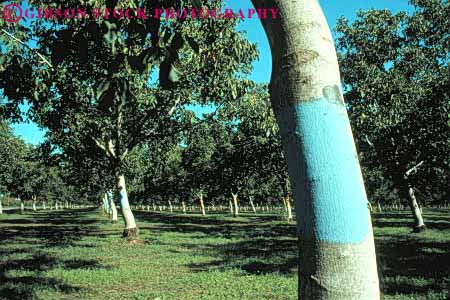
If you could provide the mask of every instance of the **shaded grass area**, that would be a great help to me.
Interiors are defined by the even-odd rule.
[[[143,244],[132,245],[121,239],[122,224],[112,225],[95,209],[74,210],[30,213],[22,215],[11,212],[0,216],[0,300],[57,300],[81,299],[110,300],[179,300],[202,299],[208,300],[237,299],[297,299],[297,246],[295,226],[280,220],[280,216],[268,214],[245,214],[237,220],[217,213],[203,217],[197,214],[179,214],[136,212]],[[449,299],[450,273],[450,211],[428,210],[423,213],[429,230],[420,234],[410,234],[410,212],[388,212],[373,215],[383,300],[442,300]]]

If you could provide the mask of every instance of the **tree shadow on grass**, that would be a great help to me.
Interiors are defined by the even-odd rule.
[[[435,215],[427,220],[427,215],[425,215],[425,220],[427,227],[434,231],[427,231],[419,234],[414,234],[391,236],[386,236],[382,239],[376,239],[377,258],[381,280],[382,291],[386,294],[394,295],[399,293],[410,295],[422,294],[425,300],[429,292],[441,293],[445,288],[448,294],[448,284],[450,281],[450,239],[438,240],[427,238],[427,232],[429,232],[430,237],[436,232],[447,232],[450,228],[450,214],[441,214],[440,216]],[[379,227],[404,227],[405,223],[398,223],[390,218],[384,217],[383,226],[374,222]]]
[[[72,294],[81,291],[81,288],[70,285],[61,280],[50,278],[45,276],[45,272],[57,267],[67,269],[105,268],[93,260],[61,260],[57,258],[49,256],[44,253],[36,253],[32,258],[8,260],[8,261],[0,264],[0,299],[16,300],[35,299],[35,291],[40,290],[51,290],[66,294]]]
[[[27,300],[36,299],[36,290],[48,290],[66,294],[72,294],[81,291],[80,287],[72,286],[59,279],[46,276],[46,271],[56,268],[71,270],[77,269],[106,268],[94,260],[78,259],[65,260],[47,254],[51,248],[62,248],[71,246],[80,247],[93,247],[93,245],[78,243],[88,236],[98,236],[105,235],[99,227],[98,221],[85,217],[95,209],[82,209],[78,210],[27,213],[11,219],[0,220],[0,235],[2,239],[0,246],[0,300]]]
[[[43,247],[67,247],[76,245],[77,242],[88,236],[102,237],[106,237],[114,234],[100,229],[98,220],[87,218],[86,215],[97,209],[95,207],[86,209],[37,212],[31,212],[21,215],[14,219],[8,219],[0,220],[0,235],[5,243],[25,242],[34,240],[38,241],[38,244]]]
[[[239,237],[244,238],[259,236],[282,236],[291,235],[295,236],[295,224],[288,224],[284,222],[280,222],[280,216],[276,215],[258,215],[248,214],[244,215],[240,218],[229,218],[222,215],[208,215],[204,217],[195,214],[190,214],[184,215],[148,212],[135,212],[135,216],[139,219],[157,225],[147,228],[141,225],[141,230],[148,230],[152,232],[161,232],[198,233],[205,234],[205,237],[216,236],[227,238]],[[264,226],[272,227],[272,223],[277,221],[281,224],[268,230]]]
[[[225,244],[215,248],[212,252],[212,256],[217,257],[214,261],[205,263],[191,264],[187,265],[195,272],[201,272],[208,271],[213,269],[218,270],[223,270],[233,268],[237,268],[241,270],[246,274],[261,275],[272,273],[280,273],[286,275],[294,276],[297,272],[298,266],[298,243],[296,239],[257,238],[253,239],[247,240]]]
[[[400,212],[377,213],[372,215],[372,220],[374,227],[383,228],[389,227],[402,228],[413,228],[414,224],[413,218],[411,213],[402,211]],[[450,230],[450,212],[446,217],[442,212],[430,211],[425,211],[423,215],[425,223],[428,229],[445,230]]]
[[[191,250],[196,255],[206,255],[218,258],[210,262],[198,264],[189,264],[188,267],[195,272],[202,272],[214,269],[225,270],[223,269],[237,268],[242,270],[244,274],[251,274],[262,275],[270,273],[282,273],[288,275],[296,274],[298,259],[298,245],[295,224],[289,224],[284,221],[280,221],[280,215],[260,215],[246,214],[236,219],[223,217],[223,215],[202,217],[197,215],[171,215],[158,213],[138,212],[136,216],[140,219],[156,224],[150,228],[141,228],[141,230],[148,230],[153,234],[172,232],[195,235],[195,242],[183,244],[178,246]],[[199,242],[199,239],[215,237],[237,240],[239,241],[221,244],[210,244]]]
[[[72,269],[101,268],[106,268],[93,260],[61,260],[55,257],[50,256],[45,253],[36,253],[31,258],[10,260],[0,264],[0,299],[5,300],[28,300],[35,299],[37,290],[51,290],[66,294],[72,294],[81,291],[81,288],[70,285],[59,279],[51,278],[45,276],[45,272],[54,268]]]

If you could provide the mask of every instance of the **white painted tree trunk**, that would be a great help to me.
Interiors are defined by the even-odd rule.
[[[250,204],[252,208],[254,214],[257,214],[257,211],[252,199],[252,196],[250,196],[249,199]]]
[[[37,211],[36,203],[36,199],[37,198],[33,197],[32,206],[33,211],[37,212],[35,211]]]
[[[102,205],[103,213],[108,214],[110,213],[108,206],[109,206],[108,202],[108,198],[107,193],[104,193],[103,196],[102,201]]]
[[[287,220],[288,222],[292,222],[293,220],[291,205],[291,201],[289,196],[287,196],[285,201],[286,201]]]
[[[230,214],[233,215],[234,215],[233,203],[231,199],[229,201],[229,206]]]
[[[238,194],[236,194],[232,193],[233,203],[233,217],[235,217],[235,218],[239,216],[239,211],[238,198]]]
[[[172,204],[170,200],[168,200],[169,208],[170,212],[173,213],[173,208]]]
[[[414,191],[412,187],[410,187],[408,191],[409,196],[410,200],[410,206],[412,213],[414,217],[415,224],[414,225],[413,231],[417,233],[425,230],[427,228],[426,227],[424,223],[421,211],[416,199]]]
[[[3,214],[2,200],[2,198],[0,198],[0,214]]]
[[[135,219],[130,206],[127,193],[125,179],[124,175],[120,174],[122,175],[117,176],[117,181],[119,200],[121,210],[125,224],[125,228],[123,233],[123,237],[132,238],[137,237],[138,233],[138,229],[135,222]]]
[[[25,206],[23,200],[20,200],[20,208],[21,214],[23,214],[25,210]]]
[[[186,208],[185,201],[182,201],[182,210],[183,214],[186,214]]]
[[[287,214],[288,214],[287,210],[286,197],[282,197],[282,200],[283,206],[284,215],[287,219]]]
[[[55,210],[58,210],[59,208],[58,201],[56,201],[55,204]]]
[[[203,194],[201,192],[199,198],[201,212],[203,217],[204,216],[206,215],[206,214],[204,202],[203,198]]]
[[[288,165],[295,205],[300,252],[299,259],[299,281],[298,300],[380,300],[375,251],[370,215],[367,205],[367,198],[352,134],[341,90],[340,73],[332,36],[318,0],[291,1],[287,0],[251,0],[257,9],[268,5],[279,10],[276,18],[261,19],[270,44],[272,56],[272,74],[270,88],[272,106],[279,125]]]
[[[110,220],[112,224],[114,224],[118,222],[118,215],[116,206],[113,198],[112,193],[109,193],[107,199],[108,199],[110,212],[109,214],[110,216]]]

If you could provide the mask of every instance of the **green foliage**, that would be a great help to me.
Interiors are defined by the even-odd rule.
[[[37,200],[54,201],[64,201],[79,202],[79,191],[67,176],[67,165],[54,160],[49,157],[46,147],[43,145],[36,147],[27,144],[13,135],[10,128],[6,122],[0,123],[0,192],[7,193],[14,197],[19,197],[25,200],[30,200],[35,196]]]
[[[167,137],[177,138],[178,133],[189,129],[192,124],[185,106],[189,104],[219,104],[233,101],[253,84],[244,78],[251,71],[251,63],[257,56],[256,46],[248,42],[243,34],[236,31],[237,20],[227,19],[172,20],[149,18],[145,20],[135,19],[107,20],[81,19],[34,19],[30,26],[18,28],[10,34],[16,35],[25,43],[37,40],[35,51],[27,47],[17,48],[17,42],[2,36],[5,53],[1,57],[5,61],[0,72],[0,86],[5,96],[1,106],[5,112],[11,107],[16,109],[26,100],[31,106],[29,115],[32,120],[48,130],[48,142],[55,146],[71,161],[82,161],[83,166],[74,166],[80,174],[90,174],[86,178],[95,179],[90,170],[99,170],[96,176],[114,176],[126,172],[130,173],[127,157],[136,147],[150,140],[163,140]],[[177,1],[167,1],[163,3],[127,1],[119,4],[130,7],[140,7],[149,11],[159,8],[179,8],[184,4]],[[111,10],[118,6],[118,2],[96,1],[95,7],[103,6]],[[41,63],[37,51],[51,60],[52,67]],[[211,1],[204,5],[211,7],[221,6],[221,1]],[[12,83],[6,79],[19,74],[20,78]],[[65,1],[52,1],[52,4],[70,5]],[[159,74],[159,80],[154,82],[152,76],[155,72]],[[193,5],[202,5],[198,0]],[[13,117],[5,113],[8,118]]]
[[[373,200],[388,201],[395,198],[388,195],[393,191],[399,192],[402,198],[406,199],[408,185],[417,188],[423,202],[439,202],[448,198],[448,187],[450,183],[450,98],[447,92],[449,84],[449,52],[448,33],[443,28],[449,28],[448,16],[450,9],[448,1],[411,1],[416,10],[410,15],[403,13],[393,14],[387,10],[372,10],[359,12],[356,20],[351,24],[345,19],[340,20],[336,28],[338,35],[337,43],[348,109],[358,146],[368,188]],[[407,175],[407,171],[423,162],[421,165]]]

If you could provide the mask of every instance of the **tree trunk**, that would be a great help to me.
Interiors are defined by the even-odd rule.
[[[413,188],[411,186],[408,191],[410,200],[410,206],[412,213],[413,214],[415,223],[414,222],[413,232],[419,233],[419,232],[423,231],[427,228],[426,227],[424,223],[421,211],[416,199]]]
[[[170,200],[168,200],[169,208],[170,212],[173,213],[173,208],[172,204]]]
[[[254,204],[252,198],[252,196],[250,196],[249,199],[250,204],[252,208],[254,214],[257,214],[257,212]]]
[[[36,202],[36,196],[33,196],[32,205],[33,212],[34,210],[36,212],[37,211]]]
[[[118,222],[118,215],[116,205],[115,205],[113,196],[112,192],[108,192],[107,195],[108,205],[110,210],[109,213],[111,223],[114,224]]]
[[[23,214],[25,210],[25,207],[24,202],[21,198],[20,200],[20,208],[21,214]]]
[[[270,91],[272,106],[280,128],[292,186],[297,220],[300,251],[299,262],[299,299],[318,300],[376,300],[380,298],[374,243],[371,222],[364,185],[348,117],[341,92],[341,83],[336,54],[328,25],[317,0],[290,1],[282,0],[270,0],[269,5],[279,10],[277,18],[261,19],[270,43],[273,64]],[[268,5],[267,1],[252,0],[257,9]]]
[[[182,208],[183,214],[186,214],[186,208],[185,201],[182,201]]]
[[[203,199],[203,195],[204,194],[200,193],[200,197],[199,199],[201,211],[201,212],[204,217],[206,215],[204,203]]]
[[[136,238],[138,235],[138,229],[135,222],[134,216],[131,209],[128,199],[126,188],[125,179],[124,175],[117,175],[117,183],[119,199],[120,206],[122,214],[125,224],[125,228],[123,232],[123,237],[128,238]]]
[[[286,197],[282,197],[282,201],[283,205],[284,214],[286,217],[287,219],[288,212],[287,210]]]
[[[0,197],[0,214],[3,214],[2,199],[2,197]]]
[[[239,215],[238,197],[238,194],[236,194],[232,193],[233,203],[233,217],[237,218]]]
[[[231,199],[229,201],[229,207],[231,216],[232,215],[234,215],[233,203]]]
[[[291,205],[291,203],[290,196],[287,196],[285,200],[286,205],[287,219],[288,222],[292,222],[293,220]]]
[[[109,202],[107,193],[104,193],[103,198],[103,209],[104,213],[109,215],[111,211],[110,210]]]

